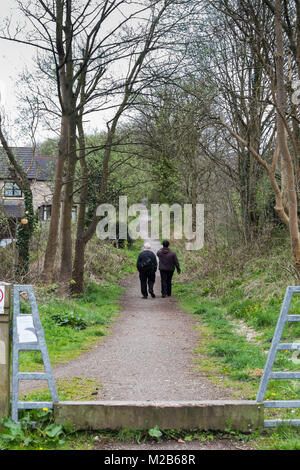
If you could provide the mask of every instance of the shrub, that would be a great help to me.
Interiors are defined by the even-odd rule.
[[[72,311],[71,312],[65,313],[60,313],[60,312],[52,314],[51,317],[54,321],[55,322],[61,326],[65,326],[70,327],[76,330],[81,330],[86,328],[87,326],[87,322],[80,316]]]

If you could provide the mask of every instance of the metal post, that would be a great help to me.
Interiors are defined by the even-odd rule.
[[[58,397],[55,384],[46,343],[36,300],[33,286],[29,285],[14,285],[13,290],[13,319],[12,350],[12,400],[11,413],[12,419],[16,424],[18,421],[18,411],[24,409],[40,409],[45,407],[53,409],[54,403],[58,402]],[[19,384],[20,380],[47,380],[49,387],[52,401],[48,402],[19,401]],[[44,367],[44,372],[19,372],[19,355],[20,351],[41,351]],[[31,309],[31,314],[23,314],[20,310],[20,297],[21,293],[27,293]]]
[[[285,325],[288,322],[300,322],[300,315],[290,315],[288,314],[292,298],[295,293],[300,293],[300,286],[288,286],[285,295],[271,345],[267,360],[261,380],[256,400],[259,403],[263,403],[265,408],[300,408],[300,400],[270,400],[264,401],[267,388],[270,379],[300,379],[300,372],[290,372],[286,371],[276,372],[272,372],[277,352],[281,350],[300,350],[299,343],[280,343]],[[287,419],[289,420],[280,419],[264,420],[264,427],[271,427],[286,423],[292,425],[300,426],[300,419]]]
[[[0,281],[0,418],[9,416],[10,408],[10,344],[11,340],[10,333],[10,319],[11,297],[11,285]]]

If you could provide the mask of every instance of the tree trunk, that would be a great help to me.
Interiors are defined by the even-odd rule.
[[[74,115],[69,118],[69,124],[68,148],[69,146],[67,164],[63,194],[62,212],[61,221],[61,259],[59,279],[62,287],[67,285],[71,280],[72,272],[72,217],[73,197],[74,187],[75,169],[77,160],[76,151],[76,120]]]
[[[67,63],[70,70],[70,37],[65,41],[64,36],[70,29],[71,25],[70,20],[71,0],[67,0],[66,7],[68,14],[67,20],[69,24],[64,27],[64,2],[61,0],[56,0],[56,47],[59,59],[56,69],[58,94],[61,108],[61,129],[54,185],[54,190],[52,202],[52,209],[48,239],[44,262],[43,277],[44,282],[51,282],[54,276],[55,259],[57,252],[58,245],[59,227],[61,207],[61,198],[63,186],[63,182],[64,166],[68,157],[68,145],[70,130],[70,109],[69,105],[70,85],[67,79]]]
[[[281,19],[282,17],[282,5],[281,0],[275,0],[275,24],[276,60],[276,77],[277,81],[276,85],[277,97],[277,135],[279,148],[285,171],[287,183],[288,197],[289,223],[289,227],[291,247],[294,265],[298,278],[300,278],[300,241],[298,223],[297,204],[297,200],[295,184],[295,177],[292,159],[287,142],[287,134],[285,124],[286,106],[287,100],[284,79],[284,60],[283,35]]]
[[[59,38],[59,46],[61,50],[60,62],[62,66],[60,71],[61,75],[60,81],[61,87],[61,102],[63,111],[67,117],[67,148],[65,164],[65,179],[63,189],[61,224],[61,254],[59,276],[62,290],[66,289],[68,284],[71,280],[72,268],[72,212],[75,170],[77,158],[76,153],[76,97],[73,91],[74,79],[73,49],[74,35],[72,17],[72,0],[66,0],[65,5],[65,19],[61,18],[59,30],[57,34]],[[62,35],[64,35],[64,40],[62,40]]]
[[[84,288],[84,278],[85,256],[85,252],[86,244],[84,238],[81,236],[77,236],[75,246],[75,253],[73,267],[72,282],[70,287],[73,294],[78,294],[83,292]]]
[[[56,162],[55,178],[54,183],[54,190],[52,202],[52,206],[48,240],[45,255],[42,277],[44,282],[48,283],[53,280],[53,276],[58,244],[59,223],[61,207],[61,195],[63,184],[63,174],[65,159],[67,152],[68,122],[67,116],[63,115],[61,122],[61,131],[58,154]]]
[[[77,224],[77,228],[74,259],[72,276],[71,293],[82,293],[84,285],[84,277],[85,251],[86,243],[84,238],[85,228],[86,209],[88,193],[88,174],[85,156],[85,138],[82,123],[82,116],[79,117],[77,126],[79,135],[79,152],[81,171],[81,186],[78,215]]]

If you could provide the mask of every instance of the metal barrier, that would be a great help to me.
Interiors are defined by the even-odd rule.
[[[10,408],[10,321],[11,299],[11,285],[2,281],[0,284],[0,418],[8,416]]]
[[[13,421],[18,422],[18,412],[22,409],[28,409],[53,408],[53,404],[58,401],[58,397],[52,372],[46,343],[34,292],[33,286],[27,285],[15,285],[13,288],[13,328],[12,351],[12,417]],[[19,401],[19,384],[20,380],[47,380],[51,396],[52,401],[48,402],[39,402]],[[19,353],[22,351],[40,351],[41,353],[44,366],[44,372],[19,372]],[[22,293],[27,293],[31,309],[31,314],[25,314],[20,312],[20,297]]]
[[[18,412],[22,409],[38,409],[47,407],[53,409],[54,403],[58,403],[58,397],[52,372],[47,348],[33,287],[29,285],[14,285],[13,290],[13,324],[12,347],[12,419],[18,423]],[[300,379],[300,372],[276,372],[272,371],[277,352],[283,350],[300,351],[300,343],[280,343],[286,322],[300,322],[300,315],[292,315],[288,314],[293,295],[300,292],[300,286],[289,286],[286,291],[269,352],[255,402],[264,404],[264,408],[300,408],[300,400],[264,400],[269,380],[274,379]],[[9,400],[9,357],[8,338],[10,285],[0,287],[0,347],[0,375],[3,379],[5,388],[4,393],[0,390],[0,404],[2,403],[2,415],[6,413]],[[46,402],[39,402],[19,401],[19,384],[20,380],[47,380],[52,401]],[[24,351],[41,351],[45,372],[19,372],[19,352]],[[295,425],[300,425],[300,419],[285,420],[281,419],[264,420],[264,426],[269,427],[284,423]],[[20,297],[22,293],[27,293],[31,310],[30,314],[21,313],[20,304]],[[1,290],[4,294],[1,305]]]
[[[300,400],[265,400],[265,396],[269,381],[272,379],[300,379],[300,372],[272,372],[273,367],[277,352],[280,350],[300,350],[300,343],[280,343],[284,328],[287,322],[296,322],[300,321],[300,315],[290,315],[288,314],[292,298],[295,293],[300,293],[300,286],[288,286],[286,291],[277,323],[267,360],[261,380],[256,399],[257,402],[263,402],[265,408],[296,408],[300,407]],[[271,427],[279,424],[286,423],[294,425],[300,425],[300,419],[292,419],[288,420],[280,419],[274,420],[264,420],[264,427]]]

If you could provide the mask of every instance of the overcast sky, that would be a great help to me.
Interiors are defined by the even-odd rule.
[[[12,124],[17,115],[16,82],[26,65],[30,70],[31,61],[35,54],[35,48],[31,46],[0,39],[0,83],[1,105],[4,109],[10,123]],[[0,0],[0,23],[6,17],[11,15],[14,21],[23,19],[16,7],[15,0]],[[90,126],[90,131],[97,129],[105,129],[105,117],[94,116],[93,121]],[[13,140],[9,141],[10,145],[25,145],[31,141],[24,139],[20,140],[20,136],[18,135]],[[48,137],[54,137],[48,132],[40,130],[37,137],[38,141],[43,140]],[[9,137],[13,136],[13,126],[9,126]]]
[[[36,49],[29,45],[23,45],[16,42],[0,39],[0,81],[1,105],[8,117],[8,121],[12,124],[17,115],[16,83],[24,69],[25,65],[30,70],[36,53]],[[124,11],[116,10],[113,15],[110,15],[106,23],[107,31],[114,30],[117,25],[127,17],[139,10],[138,3],[134,1],[128,4],[124,2]],[[87,131],[90,133],[94,131],[102,131],[106,129],[106,122],[113,117],[113,110],[103,110],[100,112],[89,114],[89,122],[86,126]],[[12,22],[22,24],[24,21],[23,15],[18,11],[15,0],[0,0],[0,24],[4,22],[5,17],[12,17]],[[16,126],[11,125],[8,129],[8,138],[10,145],[24,145],[30,143],[30,140],[24,141],[18,133]],[[128,66],[130,61],[124,58],[125,62],[121,61],[110,70],[115,74],[121,72],[125,77],[128,72]],[[38,134],[35,138],[39,141],[44,140],[48,137],[55,136],[44,130],[39,130]],[[137,14],[139,21],[147,18],[147,13]],[[16,137],[12,134],[15,129]],[[14,28],[12,24],[11,29],[13,33]],[[135,18],[130,21],[136,21]]]
[[[24,45],[12,42],[13,41],[0,40],[0,82],[1,104],[4,108],[6,113],[11,123],[16,117],[16,113],[17,101],[15,97],[15,83],[23,69],[25,65],[31,66],[30,65],[34,52],[34,48]],[[19,14],[14,0],[6,0],[0,2],[0,22],[6,17],[12,15],[13,19],[17,21]]]

